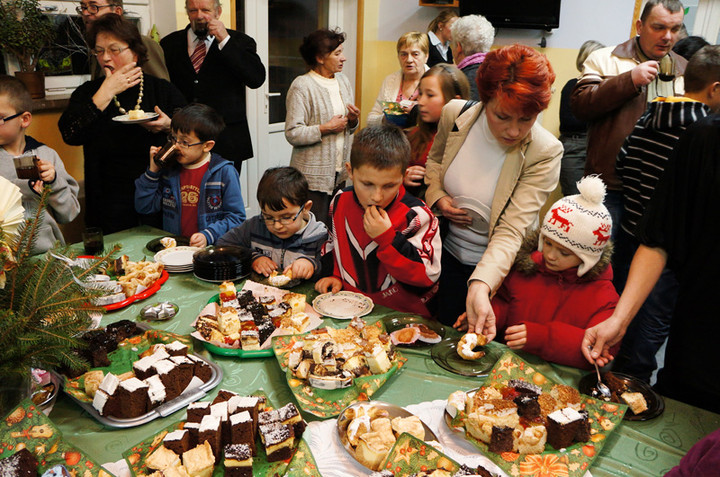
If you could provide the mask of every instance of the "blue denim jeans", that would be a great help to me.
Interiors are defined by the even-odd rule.
[[[561,160],[560,183],[563,196],[579,194],[576,183],[583,177],[584,173],[587,151],[587,134],[581,134],[567,135],[561,134],[559,139],[563,145],[564,149],[563,156]]]
[[[659,280],[631,323],[623,339],[619,353],[613,363],[613,370],[635,376],[648,383],[652,374],[657,367],[656,355],[668,336],[672,317],[676,304],[679,285],[674,274],[670,269],[666,268],[662,273]],[[614,268],[614,283],[617,291],[620,295],[624,289],[633,256],[639,245],[636,239],[619,227],[620,230],[616,241],[613,262],[618,264]]]

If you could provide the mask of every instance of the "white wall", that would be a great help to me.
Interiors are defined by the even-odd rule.
[[[567,48],[578,49],[585,40],[593,39],[607,45],[619,44],[629,38],[635,0],[562,0],[561,7],[560,27],[547,36],[547,48]],[[380,0],[380,24],[378,30],[378,39],[382,41],[396,41],[399,36],[408,31],[426,31],[428,24],[441,10],[434,7],[419,7],[415,0]],[[538,30],[502,29],[496,33],[496,44],[505,45],[517,42],[531,46],[537,46],[543,33]],[[492,0],[496,1],[512,1],[510,0]]]

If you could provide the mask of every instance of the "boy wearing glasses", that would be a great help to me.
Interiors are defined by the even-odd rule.
[[[252,269],[258,274],[269,276],[274,272],[281,272],[286,275],[291,275],[293,279],[310,279],[319,274],[321,249],[328,236],[327,227],[310,212],[312,201],[308,199],[309,191],[308,182],[301,172],[292,167],[277,167],[266,170],[258,185],[257,198],[261,208],[261,213],[228,232],[218,241],[218,245],[236,245],[252,250]]]
[[[24,133],[32,121],[32,99],[25,85],[15,77],[0,75],[0,174],[20,188],[25,215],[28,218],[37,209],[41,194],[46,185],[51,189],[43,219],[32,254],[42,253],[51,248],[57,240],[64,245],[64,239],[57,223],[69,223],[80,213],[80,207],[77,197],[79,187],[75,179],[66,171],[63,163],[56,151]],[[19,179],[13,158],[20,156],[36,156],[34,179]]]
[[[213,109],[207,105],[195,103],[185,107],[175,113],[171,123],[171,139],[177,147],[177,166],[162,170],[153,158],[160,148],[153,145],[150,149],[150,163],[148,169],[135,182],[135,208],[139,214],[150,214],[163,210],[163,229],[171,233],[189,237],[191,246],[202,247],[213,244],[230,229],[244,223],[245,213],[238,173],[232,163],[211,151],[218,136],[225,126],[222,117]]]

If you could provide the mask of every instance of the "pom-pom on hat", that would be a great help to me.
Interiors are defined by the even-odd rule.
[[[543,246],[542,235],[550,238],[575,253],[582,261],[578,268],[578,276],[582,276],[598,263],[601,257],[602,253],[610,238],[612,226],[612,218],[603,203],[606,189],[602,180],[597,176],[592,175],[583,178],[576,183],[580,194],[565,197],[555,202],[547,213],[542,223],[538,250],[542,251]]]

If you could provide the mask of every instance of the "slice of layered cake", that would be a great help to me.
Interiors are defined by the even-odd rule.
[[[225,477],[252,477],[253,454],[250,448],[247,444],[227,444],[224,449],[224,457]]]
[[[219,417],[221,422],[221,434],[222,444],[230,443],[230,427],[228,411],[228,405],[227,401],[222,401],[217,403],[210,406],[210,415]]]
[[[189,438],[190,448],[196,447],[200,442],[198,441],[199,437],[199,433],[200,423],[198,422],[185,422],[183,425],[183,429],[188,431]]]
[[[283,424],[292,426],[296,439],[300,439],[306,427],[306,425],[294,403],[289,403],[277,410],[279,419],[279,421]],[[424,430],[423,432],[423,438],[424,436]]]
[[[249,412],[253,425],[253,437],[257,434],[259,407],[260,409],[260,399],[256,396],[233,396],[228,402],[228,411],[231,415],[245,411]]]
[[[275,423],[259,426],[259,433],[266,452],[268,462],[275,462],[292,458],[292,453],[294,442],[294,434],[292,426],[287,426],[275,421]]]
[[[489,451],[498,454],[505,452],[513,452],[513,428],[502,426],[503,427],[496,426],[492,426],[490,441],[488,448]]]
[[[178,367],[176,373],[181,393],[187,388],[194,376],[194,369],[195,365],[194,362],[185,356],[173,356],[169,359]]]

